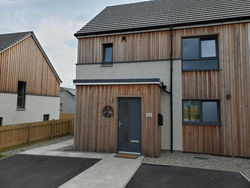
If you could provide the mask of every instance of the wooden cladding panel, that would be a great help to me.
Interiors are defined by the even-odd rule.
[[[220,127],[216,126],[193,125],[192,125],[184,125],[183,128],[183,151],[185,152],[206,153],[217,154],[221,154],[221,149],[220,130],[221,132]]]
[[[109,86],[77,86],[76,118],[75,137],[75,148],[80,151],[101,152],[117,152],[117,123],[118,97],[141,97],[142,103],[142,153],[147,156],[158,157],[160,152],[160,129],[157,123],[157,116],[160,111],[160,90],[158,85],[113,85]],[[114,116],[110,118],[103,117],[102,110],[105,105],[111,105],[114,110]],[[145,112],[153,112],[153,118],[145,118]]]
[[[78,39],[78,63],[93,63],[102,62],[102,44],[107,43],[113,43],[113,62],[130,61],[139,61],[148,60],[165,59],[169,59],[170,47],[170,35],[168,31],[160,31],[162,32],[157,32],[134,34],[118,35],[112,36],[108,36],[93,38]],[[127,41],[122,41],[122,36],[126,36]]]
[[[250,157],[250,86],[250,62],[249,33],[248,28],[250,29],[249,23],[241,23],[237,24],[228,24],[215,26],[179,29],[173,31],[173,58],[182,58],[182,37],[214,35],[218,35],[219,51],[219,62],[220,70],[216,71],[191,71],[182,73],[182,92],[183,99],[216,99],[220,100],[221,109],[221,127],[209,126],[183,125],[183,150],[191,152],[212,153],[225,155],[242,156]],[[112,42],[114,50],[113,62],[124,61],[138,61],[170,59],[170,31],[159,31],[157,32],[147,32],[143,33],[108,36],[79,39],[78,63],[95,63],[102,62],[102,44]],[[225,96],[228,93],[232,93],[232,98],[228,100]],[[121,36],[127,36],[127,41],[121,42]],[[204,136],[206,133],[216,135],[216,137],[208,136]],[[210,149],[208,146],[209,143],[213,143]],[[198,139],[203,144],[194,141]]]
[[[183,151],[219,154],[237,156],[250,157],[250,126],[249,122],[250,112],[249,108],[250,104],[250,78],[250,66],[248,50],[249,50],[247,41],[248,37],[248,31],[247,24],[237,24],[200,28],[177,30],[174,35],[176,48],[175,57],[180,57],[181,53],[181,37],[186,36],[193,36],[218,34],[219,38],[219,59],[220,71],[204,71],[182,72],[182,90],[183,98],[188,99],[219,99],[221,106],[221,126],[209,126],[183,125]],[[226,93],[232,93],[232,99],[226,99]]]
[[[52,70],[48,64],[42,53],[32,37],[31,36],[13,46],[0,54],[0,92],[17,92],[17,85],[18,81],[23,81],[27,82],[27,86],[26,90],[27,94],[32,94],[54,96],[59,96],[60,90],[60,83],[54,74]]]

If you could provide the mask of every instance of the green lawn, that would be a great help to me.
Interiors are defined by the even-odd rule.
[[[1,155],[0,153],[0,159],[8,157],[5,155]]]

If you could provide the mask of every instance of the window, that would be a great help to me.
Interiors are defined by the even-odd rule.
[[[60,111],[63,111],[63,103],[60,103]]]
[[[216,124],[214,125],[220,124],[220,118],[219,101],[210,101],[192,100],[184,100],[183,103],[183,122],[186,124],[212,124],[210,125]]]
[[[111,43],[107,43],[109,44],[103,44],[103,63],[112,63],[113,61],[113,44]]]
[[[49,119],[49,114],[44,114],[43,117],[43,121],[48,121]]]
[[[204,39],[206,40],[201,40],[201,57],[203,58],[216,57],[216,40],[214,39],[210,40],[212,39]]]
[[[24,109],[25,107],[25,103],[26,87],[26,82],[18,81],[18,85],[17,98],[17,109]]]
[[[216,70],[219,68],[218,59],[217,48],[218,50],[217,43],[217,37],[196,37],[194,38],[183,38],[182,41],[182,70],[184,71],[197,70]]]
[[[4,125],[3,124],[3,117],[0,117],[0,126]]]

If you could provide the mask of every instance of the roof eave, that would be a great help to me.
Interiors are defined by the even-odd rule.
[[[62,81],[56,71],[49,59],[42,47],[35,35],[34,32],[30,32],[32,33],[31,37],[32,36],[39,48],[47,61],[50,67],[60,83],[62,83]]]
[[[144,27],[133,28],[114,30],[104,31],[96,32],[82,33],[78,32],[73,35],[77,38],[80,37],[85,37],[99,35],[111,34],[120,33],[142,31],[154,30],[168,28],[173,27],[171,28],[178,27],[183,27],[200,25],[209,24],[213,24],[220,23],[237,21],[250,20],[250,16],[245,16],[243,17],[227,18],[221,19],[204,21],[192,22],[175,24],[163,25],[154,26]]]

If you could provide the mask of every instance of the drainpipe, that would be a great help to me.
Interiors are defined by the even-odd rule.
[[[170,149],[172,154],[173,152],[173,30],[171,25],[170,28],[170,43],[171,41],[170,46],[170,91],[167,91],[166,87],[163,82],[161,85],[161,87],[164,92],[170,95],[170,134],[171,132],[170,141],[170,146],[171,144]]]
[[[170,93],[171,91],[170,100],[170,115],[171,117],[170,116],[171,136],[171,153],[173,153],[173,29],[171,25],[170,27]]]

